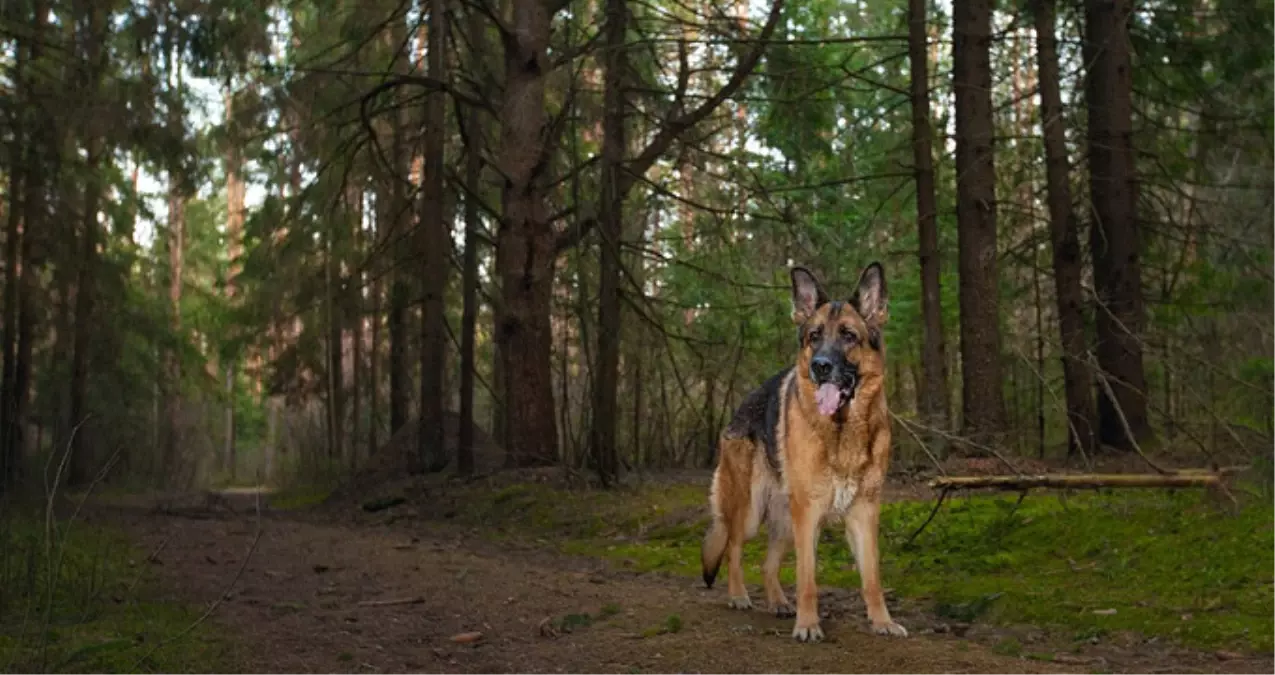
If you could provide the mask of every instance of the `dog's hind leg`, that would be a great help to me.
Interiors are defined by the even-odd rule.
[[[723,552],[726,556],[729,606],[740,609],[747,609],[752,607],[744,581],[742,566],[742,551],[744,543],[750,535],[749,526],[753,524],[754,532],[756,519],[752,489],[752,443],[747,439],[725,438],[721,439],[719,463],[714,475],[712,493],[713,523],[704,543],[702,558],[706,580],[715,577]]]

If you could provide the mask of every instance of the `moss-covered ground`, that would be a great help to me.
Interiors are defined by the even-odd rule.
[[[1150,490],[1062,495],[1035,493],[1025,498],[984,495],[949,499],[933,522],[910,545],[904,545],[930,513],[932,503],[902,501],[884,506],[881,526],[883,582],[901,597],[920,602],[946,620],[1027,623],[1069,633],[1080,640],[1128,630],[1202,649],[1272,650],[1274,510],[1268,500],[1253,501],[1234,511],[1197,491]],[[430,507],[454,522],[477,526],[489,536],[531,538],[566,552],[610,558],[636,569],[699,576],[699,544],[707,523],[705,487],[679,484],[609,491],[569,491],[530,482],[494,489],[480,484],[450,488]],[[821,585],[858,588],[859,580],[839,523],[831,523],[821,538],[818,575]],[[746,548],[746,573],[751,583],[759,583],[765,535],[755,538]],[[793,584],[791,556],[783,573],[784,583]]]

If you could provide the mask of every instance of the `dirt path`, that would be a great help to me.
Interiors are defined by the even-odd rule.
[[[858,595],[838,590],[825,592],[827,643],[801,646],[789,638],[790,620],[778,620],[762,610],[744,613],[726,609],[720,590],[707,591],[690,579],[607,570],[600,562],[459,539],[455,532],[421,527],[359,528],[275,517],[262,519],[260,539],[245,567],[244,561],[259,528],[255,517],[196,519],[114,509],[93,515],[126,527],[149,551],[161,548],[157,565],[168,586],[184,601],[208,603],[224,593],[227,597],[214,616],[242,645],[242,667],[250,672],[1058,672],[1081,668],[1078,664],[1047,663],[997,655],[984,646],[949,635],[924,634],[930,620],[900,608],[895,617],[918,633],[904,641],[868,635]],[[558,636],[543,636],[539,627],[545,618],[586,613],[596,617],[606,608],[617,613]],[[672,614],[681,619],[679,632],[652,635]],[[456,644],[450,636],[480,630],[484,637],[472,644]],[[418,603],[367,607],[359,603],[418,598]]]

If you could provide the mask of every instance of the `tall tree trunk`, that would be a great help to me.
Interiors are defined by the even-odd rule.
[[[0,493],[6,492],[16,478],[17,449],[11,443],[11,426],[16,423],[15,393],[17,332],[16,327],[19,320],[18,296],[19,278],[19,256],[23,225],[23,193],[24,163],[22,159],[25,153],[22,122],[23,106],[18,106],[14,113],[13,128],[13,140],[10,145],[9,187],[5,247],[3,306],[3,373],[0,382]],[[15,69],[19,92],[22,87],[22,73],[25,51],[20,44],[17,48],[17,62]]]
[[[369,418],[368,435],[368,456],[375,454],[379,449],[380,403],[380,368],[381,310],[384,285],[381,279],[381,275],[374,272],[370,287],[370,305],[368,313],[371,322],[368,373],[369,390],[368,397]],[[372,241],[381,241],[383,230],[390,226],[390,214],[384,203],[386,192],[382,186],[378,186],[376,194],[375,229]]]
[[[976,444],[992,441],[1006,428],[1000,347],[997,231],[990,54],[992,12],[990,0],[955,0],[953,6],[953,80],[955,107],[960,323],[964,435]]]
[[[30,147],[26,134],[30,125],[26,117],[28,106],[18,104],[12,110],[7,221],[6,225],[3,306],[3,363],[0,378],[0,495],[16,482],[20,454],[19,441],[22,422],[21,406],[25,385],[21,384],[19,334],[29,322],[22,307],[29,304],[30,268],[28,257],[34,211],[30,198],[42,188],[33,163],[39,160],[38,151]],[[18,40],[15,45],[15,62],[13,68],[13,99],[21,102],[31,85],[26,78],[26,64],[39,58],[41,35],[45,12],[37,2],[33,14],[33,33],[28,40]]]
[[[103,189],[101,165],[106,153],[104,140],[100,132],[98,119],[90,113],[83,123],[86,152],[83,210],[81,216],[80,246],[75,297],[71,376],[69,396],[69,419],[67,425],[71,456],[68,466],[67,483],[72,486],[87,484],[92,478],[92,458],[88,456],[85,435],[74,430],[85,421],[89,361],[88,352],[92,334],[95,293],[98,231],[97,219]],[[105,65],[105,43],[109,27],[105,7],[87,2],[88,34],[85,46],[86,80],[79,94],[90,103],[97,101]]]
[[[1045,148],[1053,266],[1059,326],[1063,353],[1062,362],[1068,425],[1069,451],[1091,452],[1094,446],[1093,426],[1094,412],[1087,356],[1083,294],[1081,283],[1082,263],[1078,232],[1079,223],[1072,205],[1069,158],[1067,154],[1062,106],[1056,36],[1055,0],[1038,0],[1035,16],[1035,27],[1037,38],[1041,109]]]
[[[408,307],[410,291],[408,283],[411,275],[404,269],[406,261],[400,252],[404,250],[403,241],[410,235],[410,210],[404,184],[409,172],[409,148],[406,125],[408,117],[406,111],[399,109],[393,117],[392,139],[394,170],[389,180],[390,186],[389,221],[382,234],[384,245],[391,252],[388,324],[389,342],[389,383],[390,433],[391,439],[408,421],[411,377],[409,355],[410,332]],[[407,27],[404,21],[398,20],[393,23],[391,42],[395,49],[400,49],[405,44]],[[397,69],[403,74],[407,59],[399,57]]]
[[[1116,398],[1107,395],[1107,387],[1098,387],[1098,433],[1102,443],[1127,450],[1136,442],[1151,438],[1140,335],[1144,318],[1140,263],[1141,245],[1136,209],[1137,191],[1133,150],[1131,47],[1127,29],[1133,5],[1131,0],[1086,0],[1083,52],[1088,68],[1086,93],[1089,115],[1090,194],[1095,222],[1090,231],[1097,303],[1096,314],[1098,364]],[[1134,436],[1126,434],[1126,423]]]
[[[927,0],[909,0],[909,54],[910,58],[914,164],[915,170],[919,249],[922,296],[921,301],[923,331],[921,351],[923,381],[919,398],[921,419],[932,430],[930,441],[940,456],[945,453],[946,441],[944,434],[950,428],[950,403],[947,393],[946,350],[941,307],[940,255],[938,244],[936,191],[933,165],[928,70]]]
[[[37,321],[36,299],[38,276],[43,268],[45,252],[36,248],[36,239],[43,236],[41,249],[50,240],[46,232],[47,190],[44,153],[50,152],[53,146],[48,122],[41,119],[36,121],[29,139],[25,171],[23,209],[23,222],[19,255],[17,350],[12,390],[12,397],[5,444],[11,460],[2,463],[7,467],[7,474],[0,480],[16,478],[16,471],[21,465],[31,381],[35,326]],[[32,59],[39,58],[41,36],[48,11],[44,2],[36,1],[34,9],[37,18],[31,51]]]
[[[162,466],[166,477],[174,476],[178,467],[178,450],[180,443],[180,421],[182,386],[182,369],[180,343],[182,326],[180,308],[183,286],[185,235],[185,214],[187,190],[179,160],[169,166],[167,251],[169,260],[168,278],[169,326],[174,346],[167,351],[163,386],[165,394],[165,428]],[[167,123],[169,132],[180,138],[184,138],[184,121],[182,81],[182,63],[180,58],[179,27],[171,15],[171,10],[165,8],[165,29],[163,41],[165,65],[164,71],[178,104],[170,106]]]
[[[503,212],[497,240],[497,274],[501,284],[496,336],[501,381],[497,383],[504,403],[503,439],[508,465],[518,467],[554,465],[558,447],[551,369],[552,335],[550,321],[551,297],[556,249],[549,208],[547,166],[545,90],[549,63],[547,52],[552,17],[549,4],[540,0],[512,0],[512,25],[505,43],[505,86],[499,117],[502,123],[500,161],[505,180],[503,188]]]
[[[420,402],[421,416],[417,450],[421,466],[430,472],[443,470],[449,460],[444,448],[445,378],[447,332],[445,294],[450,263],[451,238],[444,200],[444,94],[435,92],[427,96],[423,118],[424,156],[423,179],[419,227],[423,246],[421,275],[423,288]],[[446,81],[446,0],[430,0],[428,26],[428,76],[436,82]]]
[[[348,455],[348,467],[351,472],[356,470],[360,462],[361,425],[363,416],[363,404],[361,384],[364,380],[363,369],[363,350],[366,315],[364,308],[365,281],[363,267],[360,260],[364,253],[364,192],[362,183],[350,187],[352,206],[352,245],[347,260],[351,276],[346,295],[348,306],[347,312],[351,333],[351,408]]]
[[[409,289],[402,270],[396,269],[391,273],[390,306],[388,315],[389,349],[389,374],[390,434],[392,438],[408,421],[408,390],[411,380],[411,375],[408,369],[408,347],[409,315],[407,310]]]
[[[182,326],[180,308],[183,286],[182,278],[184,262],[186,197],[178,175],[174,172],[170,177],[168,200],[168,238],[167,243],[169,263],[168,293],[169,311],[169,326],[174,341],[179,343]],[[163,460],[166,476],[174,476],[177,468],[180,427],[182,367],[180,349],[174,346],[166,353],[166,372],[164,378],[165,402],[165,426]]]
[[[237,136],[233,135],[234,125],[234,91],[228,89],[225,95],[225,108],[227,123],[232,128],[232,135],[226,151],[227,231],[227,245],[229,262],[225,292],[228,303],[234,304],[236,291],[235,283],[239,272],[243,245],[242,240],[244,217],[245,184],[240,174],[242,163],[242,153]],[[231,481],[236,477],[235,427],[234,405],[235,401],[235,365],[238,357],[229,354],[225,364],[225,392],[226,398],[224,415],[225,433],[223,466]]]
[[[327,365],[328,441],[328,462],[339,462],[343,456],[344,440],[343,338],[344,306],[342,288],[342,274],[339,264],[339,254],[335,224],[328,230],[325,256],[327,328]]]
[[[466,195],[464,200],[465,216],[465,231],[462,278],[462,322],[461,331],[459,423],[457,453],[457,470],[461,476],[471,476],[474,471],[473,441],[474,419],[473,410],[475,363],[475,332],[478,309],[478,259],[477,250],[478,232],[481,226],[478,198],[481,193],[483,133],[481,126],[481,112],[472,106],[466,113],[464,122],[467,142],[465,172]],[[471,68],[480,73],[485,53],[484,21],[478,12],[469,12],[468,23]]]
[[[620,296],[620,242],[623,232],[624,194],[620,189],[626,143],[625,136],[624,82],[627,65],[626,51],[627,5],[626,0],[605,0],[604,84],[600,234],[600,276],[598,322],[598,365],[594,372],[591,447],[595,467],[603,486],[609,486],[618,479],[618,454],[616,446],[617,408],[621,335]]]

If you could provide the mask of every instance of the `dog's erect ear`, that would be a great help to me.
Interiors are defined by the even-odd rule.
[[[880,263],[874,261],[867,266],[861,274],[857,288],[851,302],[856,309],[866,322],[879,326],[884,325],[888,318],[888,296],[884,270]]]
[[[795,323],[801,324],[808,320],[815,312],[817,308],[828,302],[828,298],[814,274],[804,267],[795,267],[791,269],[792,295],[792,317]]]

